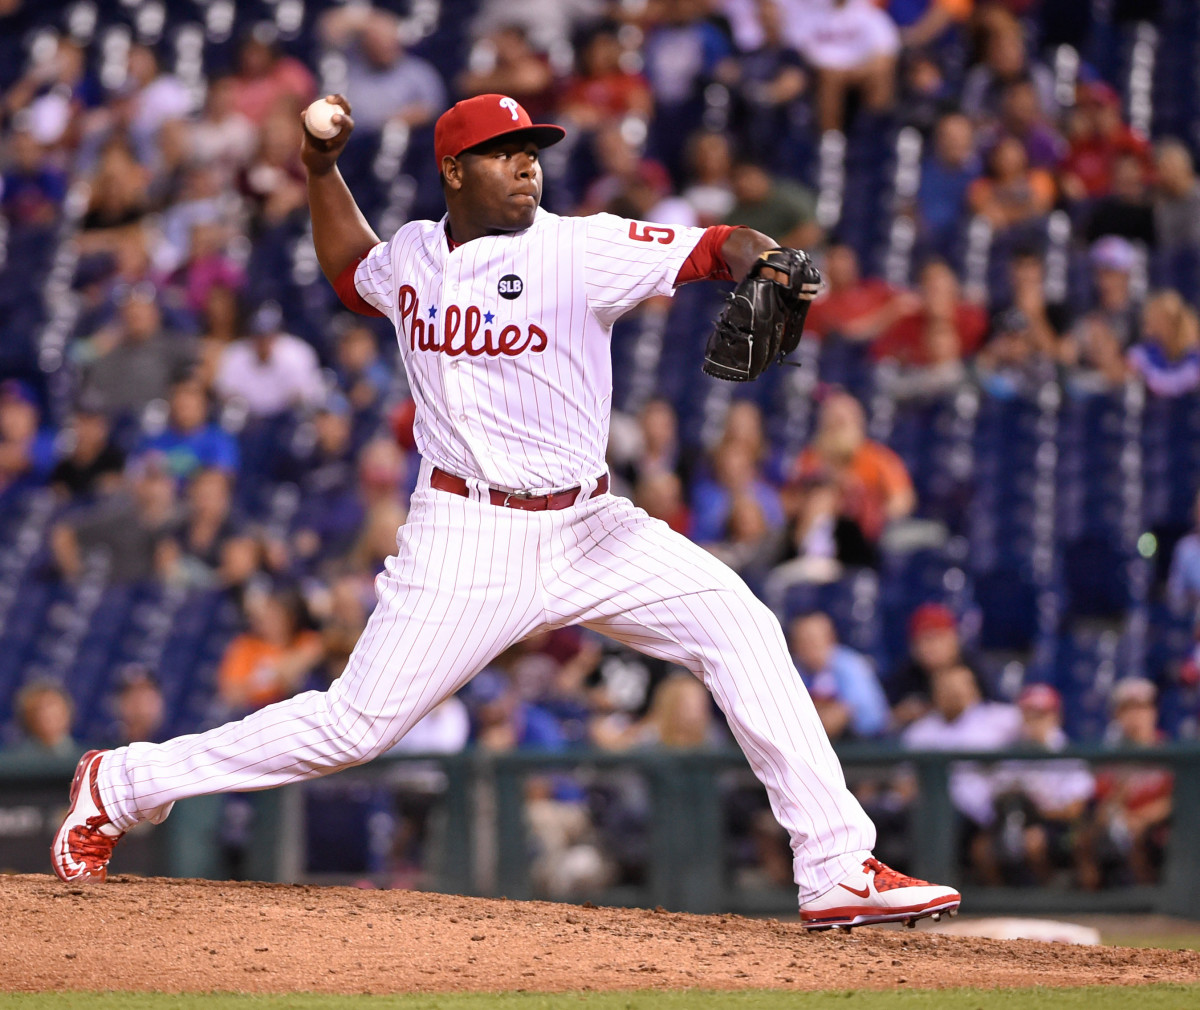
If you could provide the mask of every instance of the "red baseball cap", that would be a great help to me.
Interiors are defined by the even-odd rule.
[[[527,136],[541,149],[562,141],[566,131],[557,125],[533,123],[528,113],[515,99],[501,94],[483,94],[459,102],[440,116],[435,125],[435,155],[439,170],[444,156],[456,157],[465,150],[498,137],[519,134]]]
[[[1058,691],[1049,684],[1039,683],[1025,686],[1017,699],[1017,704],[1022,708],[1045,712],[1058,712],[1061,708],[1061,698]]]
[[[909,623],[909,635],[914,638],[930,631],[956,630],[957,624],[953,611],[943,604],[931,602],[920,606],[912,613]]]

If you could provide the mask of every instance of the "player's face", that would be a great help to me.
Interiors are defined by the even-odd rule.
[[[461,154],[457,160],[460,169],[458,193],[471,220],[489,232],[509,232],[523,230],[531,225],[542,195],[542,172],[536,144],[527,140],[500,140]]]

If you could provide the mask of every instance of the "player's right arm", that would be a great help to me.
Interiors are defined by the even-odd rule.
[[[314,245],[319,264],[327,280],[337,288],[339,279],[353,265],[360,261],[380,240],[367,222],[338,170],[336,163],[353,130],[350,105],[342,95],[333,95],[328,99],[341,106],[344,111],[340,118],[341,130],[330,140],[320,140],[304,129],[301,158],[307,173],[307,191],[312,223]]]

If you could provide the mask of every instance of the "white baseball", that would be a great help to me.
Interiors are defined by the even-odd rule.
[[[325,140],[332,139],[340,132],[341,124],[334,124],[333,119],[334,114],[341,115],[344,111],[341,106],[322,98],[315,101],[309,105],[305,111],[305,123],[308,130],[313,136]]]

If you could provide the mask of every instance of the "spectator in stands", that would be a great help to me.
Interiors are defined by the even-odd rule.
[[[176,381],[171,389],[166,427],[158,433],[144,435],[134,453],[157,452],[165,456],[172,471],[182,486],[201,469],[214,468],[231,474],[236,471],[238,463],[238,444],[232,436],[209,418],[209,404],[206,390],[197,378],[189,377]]]
[[[158,133],[168,121],[184,119],[192,110],[192,98],[186,86],[174,75],[163,72],[154,49],[147,45],[134,44],[129,51],[126,79],[117,97],[116,107],[119,124],[127,127],[130,136],[142,156],[140,160],[148,161]]]
[[[919,300],[914,307],[910,300],[900,300],[900,307],[908,306],[909,310],[888,326],[871,346],[871,355],[876,360],[891,359],[906,365],[929,365],[929,332],[934,327],[935,351],[941,360],[954,356],[946,346],[937,346],[937,324],[944,324],[952,329],[957,341],[957,356],[970,356],[980,347],[987,329],[987,318],[983,308],[964,299],[957,276],[945,261],[932,258],[922,266],[919,278]]]
[[[215,378],[215,391],[225,400],[235,399],[243,403],[251,415],[257,417],[275,416],[292,409],[313,407],[324,399],[325,390],[316,353],[310,344],[284,331],[282,309],[275,300],[261,303],[248,323],[251,336],[230,343],[222,353]]]
[[[733,496],[719,539],[704,544],[707,550],[740,575],[756,592],[779,554],[779,544],[783,523],[781,518],[778,525],[769,521],[761,500],[753,494],[739,493]]]
[[[509,22],[496,28],[474,46],[468,59],[468,66],[458,79],[458,91],[465,96],[492,93],[504,94],[515,98],[528,112],[534,121],[545,121],[555,106],[554,73],[546,56],[532,45],[526,31],[518,24]]]
[[[761,45],[737,55],[733,75],[733,87],[740,133],[747,139],[747,152],[752,158],[786,171],[785,158],[780,158],[780,148],[795,129],[795,110],[808,85],[803,59],[786,37],[785,10],[783,0],[756,0],[754,7],[762,33]]]
[[[624,49],[620,41],[618,24],[610,21],[601,21],[586,30],[577,48],[577,63],[575,73],[568,79],[559,107],[560,115],[573,123],[582,131],[594,131],[606,125],[618,123],[628,117],[634,117],[648,123],[653,114],[653,101],[649,85],[643,74],[623,68]]]
[[[706,227],[717,224],[726,219],[733,209],[736,199],[732,184],[733,158],[730,140],[725,134],[713,131],[701,131],[689,137],[686,159],[690,180],[681,195],[692,206],[699,224]]]
[[[1097,778],[1096,794],[1098,802],[1091,830],[1081,845],[1081,884],[1093,890],[1105,884],[1156,884],[1164,851],[1172,808],[1173,776],[1164,766],[1108,766]],[[1112,719],[1104,742],[1113,749],[1161,747],[1166,738],[1158,727],[1157,692],[1153,682],[1134,677],[1118,680],[1109,699]]]
[[[766,462],[770,447],[765,430],[762,410],[753,399],[738,399],[731,403],[726,413],[720,441],[721,444],[734,443],[743,446],[757,463],[762,464]]]
[[[90,181],[88,206],[80,224],[82,231],[95,233],[81,239],[84,251],[93,251],[98,248],[109,248],[132,227],[140,224],[149,210],[147,194],[151,180],[150,171],[139,162],[133,149],[122,135],[114,135],[104,145],[95,171]]]
[[[356,416],[361,416],[375,422],[382,411],[383,403],[393,385],[393,373],[380,354],[379,343],[374,331],[355,317],[342,317],[335,328],[339,330],[335,352],[338,387],[343,390]]]
[[[301,499],[294,524],[293,547],[299,558],[317,560],[344,555],[354,544],[365,518],[365,506],[361,495],[352,442],[352,418],[350,405],[340,393],[332,393],[314,415],[315,444],[300,483]]]
[[[983,700],[974,673],[966,666],[952,665],[935,674],[932,681],[932,710],[912,723],[902,734],[903,745],[909,750],[1003,750],[1015,744],[1020,737],[1022,725],[1021,712],[1016,706]],[[980,831],[993,823],[992,786],[989,774],[975,763],[959,762],[952,767],[950,777],[950,795],[955,808],[966,818],[972,849],[985,844],[978,841],[983,836]]]
[[[986,160],[987,173],[975,180],[968,189],[967,202],[972,213],[980,215],[998,230],[1004,230],[1032,222],[1046,215],[1052,207],[1055,197],[1054,178],[1045,169],[1030,168],[1024,145],[1016,138],[1006,135],[1000,137],[988,153]]]
[[[249,629],[232,640],[222,660],[218,673],[217,687],[219,699],[231,712],[251,711],[287,698],[298,692],[322,659],[323,651],[321,636],[309,627],[304,602],[298,593],[290,590],[277,590],[272,592],[249,594],[244,604]]]
[[[1151,169],[1149,145],[1144,137],[1121,120],[1120,96],[1108,85],[1102,82],[1079,85],[1076,106],[1068,117],[1067,132],[1069,147],[1066,157],[1059,170],[1063,196],[1072,201],[1102,197],[1111,192],[1116,161],[1123,155],[1131,155],[1141,163],[1145,172]]]
[[[209,288],[200,317],[200,337],[198,343],[198,359],[194,374],[207,390],[213,389],[221,358],[228,346],[242,334],[241,306],[237,289],[228,285],[218,283]]]
[[[282,108],[268,115],[260,125],[259,146],[255,156],[239,177],[239,188],[250,203],[253,214],[253,231],[266,230],[285,223],[306,206],[306,182],[299,156],[303,128],[299,116],[289,109]]]
[[[974,131],[970,119],[958,112],[948,112],[937,121],[932,152],[924,161],[917,196],[917,205],[923,231],[935,253],[944,257],[952,254],[963,226],[967,194],[972,184],[980,175],[982,167],[975,149]]]
[[[477,675],[462,694],[472,714],[473,740],[479,748],[489,751],[506,751],[518,749],[564,750],[567,742],[561,726],[550,712],[537,704],[521,699],[504,668],[507,657],[502,654]]]
[[[237,71],[232,80],[232,104],[234,109],[257,127],[261,127],[274,112],[282,110],[298,121],[296,114],[315,98],[316,82],[311,72],[297,59],[282,54],[275,43],[273,26],[260,24],[240,43],[237,60]]]
[[[795,582],[826,583],[840,578],[845,568],[878,566],[878,550],[866,538],[861,528],[853,518],[839,513],[841,498],[839,486],[831,473],[818,469],[806,474],[787,488],[784,496],[787,512],[791,518],[781,564],[770,574],[764,590],[767,599],[778,599],[783,587]]]
[[[1195,312],[1174,289],[1154,293],[1147,301],[1143,314],[1143,337],[1127,352],[1130,369],[1143,380],[1150,391],[1159,396],[1171,397],[1185,395],[1200,387],[1200,323]]]
[[[67,189],[67,176],[27,126],[17,127],[9,134],[0,199],[0,206],[11,228],[48,228],[56,224]]]
[[[818,126],[823,131],[844,129],[847,94],[853,91],[858,93],[865,109],[877,113],[889,111],[894,101],[896,61],[900,48],[900,38],[895,24],[886,13],[867,0],[834,0],[827,6],[813,8],[809,11],[804,55],[816,74],[816,105]]]
[[[712,699],[697,678],[688,672],[678,669],[657,683],[651,694],[647,711],[643,717],[633,722],[623,716],[599,720],[593,723],[593,741],[603,750],[617,750],[662,748],[669,749],[712,749],[723,740],[714,716]]]
[[[1027,80],[1033,83],[1041,113],[1051,119],[1056,117],[1058,106],[1055,96],[1054,73],[1041,63],[1031,59],[1027,53],[1022,28],[1013,16],[998,6],[993,6],[985,12],[983,24],[985,33],[983,60],[968,71],[961,91],[961,110],[977,123],[998,118],[1001,112],[1006,86]]]
[[[678,420],[674,409],[668,400],[656,397],[648,400],[638,412],[636,438],[631,438],[628,453],[616,462],[621,476],[631,485],[636,485],[641,478],[660,472],[674,472],[685,484],[690,483],[692,468],[692,454],[682,445],[678,430]]]
[[[1099,239],[1091,248],[1090,255],[1096,299],[1094,311],[1113,331],[1123,349],[1128,348],[1138,336],[1141,319],[1140,307],[1133,297],[1131,278],[1136,266],[1137,254],[1129,240],[1113,235]]]
[[[856,251],[849,244],[835,243],[828,248],[823,271],[825,283],[823,289],[813,303],[806,321],[806,332],[812,332],[823,338],[833,337],[854,341],[872,341],[901,318],[919,311],[921,307],[920,298],[911,292],[893,288],[881,279],[874,277],[862,278]]]
[[[53,460],[53,438],[49,432],[40,432],[40,412],[33,391],[24,381],[9,378],[0,384],[0,497],[12,487],[23,481],[41,478],[49,470]]]
[[[340,574],[330,580],[327,591],[316,594],[310,609],[319,626],[324,654],[319,673],[320,685],[332,684],[344,671],[354,647],[365,629],[370,610],[374,604],[374,593],[364,593],[362,583],[352,575]]]
[[[160,742],[164,737],[164,727],[166,715],[164,697],[158,680],[150,670],[140,665],[132,665],[119,672],[111,702],[116,719],[111,736],[111,746],[122,746],[136,742]]]
[[[63,519],[52,528],[50,542],[59,573],[66,579],[74,580],[83,575],[86,569],[95,566],[106,572],[108,582],[136,584],[165,573],[168,560],[166,545],[179,518],[175,493],[177,484],[164,457],[147,454],[130,465],[121,488],[82,512]]]
[[[816,433],[810,445],[800,454],[794,469],[794,478],[802,480],[816,472],[827,473],[837,484],[840,496],[839,513],[855,521],[870,543],[876,543],[889,522],[907,517],[914,509],[916,501],[910,477],[901,459],[888,447],[867,438],[865,415],[859,402],[847,393],[837,392],[828,396],[820,406]]]
[[[400,39],[401,26],[397,17],[389,11],[365,4],[351,4],[326,10],[319,20],[318,32],[324,44],[347,54],[345,92],[353,98],[355,127],[369,133],[377,133],[390,121],[397,121],[413,128],[427,125],[448,106],[445,86],[437,70],[427,61],[405,52]]]
[[[815,704],[823,726],[831,741],[851,737],[865,738],[881,736],[888,728],[889,718],[887,699],[869,662],[861,653],[838,642],[834,624],[826,613],[815,611],[794,617],[789,626],[789,643],[794,662]]]
[[[51,680],[36,680],[25,685],[17,693],[14,705],[20,735],[8,753],[30,757],[77,759],[84,749],[72,738],[70,731],[74,716],[74,704],[70,696],[62,686]]]
[[[679,168],[680,145],[673,139],[689,136],[700,124],[702,107],[699,101],[703,87],[714,80],[731,80],[735,71],[729,39],[706,17],[705,5],[697,0],[664,0],[658,10],[659,18],[647,28],[643,48],[644,72],[652,90],[655,107],[654,127],[650,139],[655,154],[673,170]]]
[[[1111,194],[1096,200],[1087,219],[1085,234],[1088,241],[1095,241],[1107,235],[1116,235],[1149,248],[1156,245],[1156,230],[1154,213],[1146,183],[1146,171],[1142,159],[1132,154],[1122,154],[1114,162]]]
[[[87,49],[67,36],[51,37],[53,45],[49,53],[38,59],[46,50],[40,48],[33,53],[29,68],[4,95],[2,109],[6,118],[22,111],[28,112],[28,125],[41,143],[51,146],[76,144],[84,115],[98,107],[104,96],[100,84],[89,70]],[[19,30],[14,36],[19,40],[21,35]]]
[[[197,316],[206,308],[210,292],[215,288],[234,290],[242,288],[245,282],[244,269],[227,253],[231,236],[230,229],[219,220],[197,220],[191,225],[184,260],[168,280],[168,296],[180,296],[188,311]]]
[[[681,671],[669,676],[658,684],[652,693],[648,711],[644,719],[639,723],[629,744],[633,746],[679,749],[714,748],[722,739],[713,712],[712,700],[702,683],[692,674]]]
[[[1029,165],[1036,169],[1054,170],[1065,155],[1065,144],[1063,139],[1049,123],[1041,104],[1036,86],[1030,78],[1020,78],[1005,85],[1002,91],[999,117],[995,133],[997,137],[1007,135],[1015,138],[1023,145]]]
[[[188,481],[185,513],[164,548],[165,577],[175,584],[190,587],[237,586],[253,575],[240,544],[231,548],[231,541],[239,537],[239,525],[233,515],[231,477],[229,472],[216,468],[196,469]]]
[[[938,121],[945,112],[956,105],[954,94],[955,88],[947,78],[945,70],[931,52],[907,53],[901,64],[900,90],[896,113],[897,121],[915,129],[924,137],[932,136]]]
[[[931,702],[931,689],[934,679],[941,671],[957,666],[972,667],[964,653],[956,617],[950,608],[940,603],[930,602],[918,606],[910,616],[908,624],[908,654],[900,664],[887,678],[884,685],[893,707],[892,720],[901,726],[907,725],[928,712]]]
[[[778,492],[765,480],[753,448],[740,441],[726,440],[713,453],[711,477],[699,478],[694,485],[691,502],[691,536],[697,543],[708,544],[724,540],[734,518],[734,504],[744,498],[756,504],[761,513],[761,522],[769,529],[780,530],[784,524],[784,515]],[[744,503],[738,521],[757,527],[751,516],[746,515],[747,507]]]
[[[227,186],[249,162],[257,148],[258,140],[255,126],[237,107],[237,83],[230,75],[210,78],[203,108],[198,118],[190,124],[188,140],[190,156],[196,164],[206,166],[218,172]]]
[[[931,318],[926,321],[919,346],[919,364],[912,361],[898,365],[894,372],[881,372],[877,377],[880,387],[898,401],[927,401],[943,399],[964,387],[969,382],[969,372],[963,360],[959,332],[951,321],[943,318]]]
[[[49,481],[60,499],[82,501],[107,494],[119,488],[125,463],[125,455],[112,438],[110,421],[101,404],[94,398],[85,397],[79,401],[65,429],[66,437],[62,446],[63,453],[50,473]]]
[[[1195,284],[1194,261],[1200,254],[1200,183],[1196,178],[1191,154],[1187,146],[1178,140],[1168,139],[1159,144],[1156,153],[1156,180],[1153,199],[1154,231],[1159,248],[1168,255],[1190,254],[1194,270],[1188,278],[1189,283]]]
[[[1099,313],[1087,313],[1060,344],[1060,357],[1067,370],[1067,389],[1077,395],[1098,395],[1110,393],[1122,387],[1129,377],[1130,373],[1120,341],[1106,320]]]
[[[1067,307],[1061,302],[1047,302],[1044,257],[1036,250],[1027,248],[1014,250],[1009,263],[1010,305],[1022,313],[1029,322],[1036,345],[1040,352],[1050,357],[1059,357],[1060,335],[1066,328],[1069,319]]]
[[[644,472],[634,486],[633,501],[652,518],[661,520],[677,532],[690,536],[691,526],[691,515],[684,497],[684,484],[674,471],[663,469],[652,469]]]
[[[1057,871],[1071,868],[1075,862],[1088,809],[1096,788],[1096,782],[1086,762],[1075,760],[1020,760],[1003,762],[993,770],[991,782],[995,820],[990,831],[983,835],[973,851],[976,871],[985,883],[996,886],[1006,883],[1048,885]],[[1057,690],[1046,684],[1032,684],[1023,689],[1017,701],[1023,720],[1018,744],[1023,748],[1051,753],[1061,751],[1069,742],[1062,728],[1062,703]]]
[[[118,294],[119,312],[117,322],[96,334],[77,349],[79,356],[87,362],[84,369],[83,387],[87,395],[96,397],[114,417],[137,417],[152,400],[165,398],[172,384],[189,372],[194,356],[192,344],[178,335],[165,333],[155,290],[151,284],[141,283],[124,289]]]
[[[398,495],[406,480],[404,458],[395,442],[388,438],[378,437],[367,443],[358,454],[360,495],[365,507],[365,516],[358,538],[348,557],[351,569],[372,579],[383,569],[384,561],[396,551],[396,531],[406,521],[406,510]]]
[[[1032,396],[1047,383],[1054,381],[1057,376],[1057,361],[1047,353],[1043,345],[1044,335],[1019,308],[1011,308],[999,314],[994,322],[990,339],[974,358],[975,376],[980,385],[989,395],[1002,399]]]
[[[1177,614],[1196,614],[1200,599],[1200,495],[1197,495],[1193,508],[1194,529],[1179,540],[1174,549],[1171,559],[1167,587],[1167,599]]]
[[[593,145],[600,172],[585,192],[579,210],[583,215],[604,211],[669,223],[675,222],[657,213],[656,205],[671,193],[671,180],[666,168],[654,159],[643,156],[637,148],[626,139],[619,126],[609,125],[595,133]],[[688,206],[684,211],[690,220],[680,223],[695,224]]]
[[[810,190],[798,183],[772,177],[765,169],[753,162],[741,161],[734,165],[732,177],[733,190],[736,201],[724,223],[732,225],[744,225],[777,237],[781,244],[794,247],[811,248],[821,241],[821,230],[815,219],[815,199]]]

